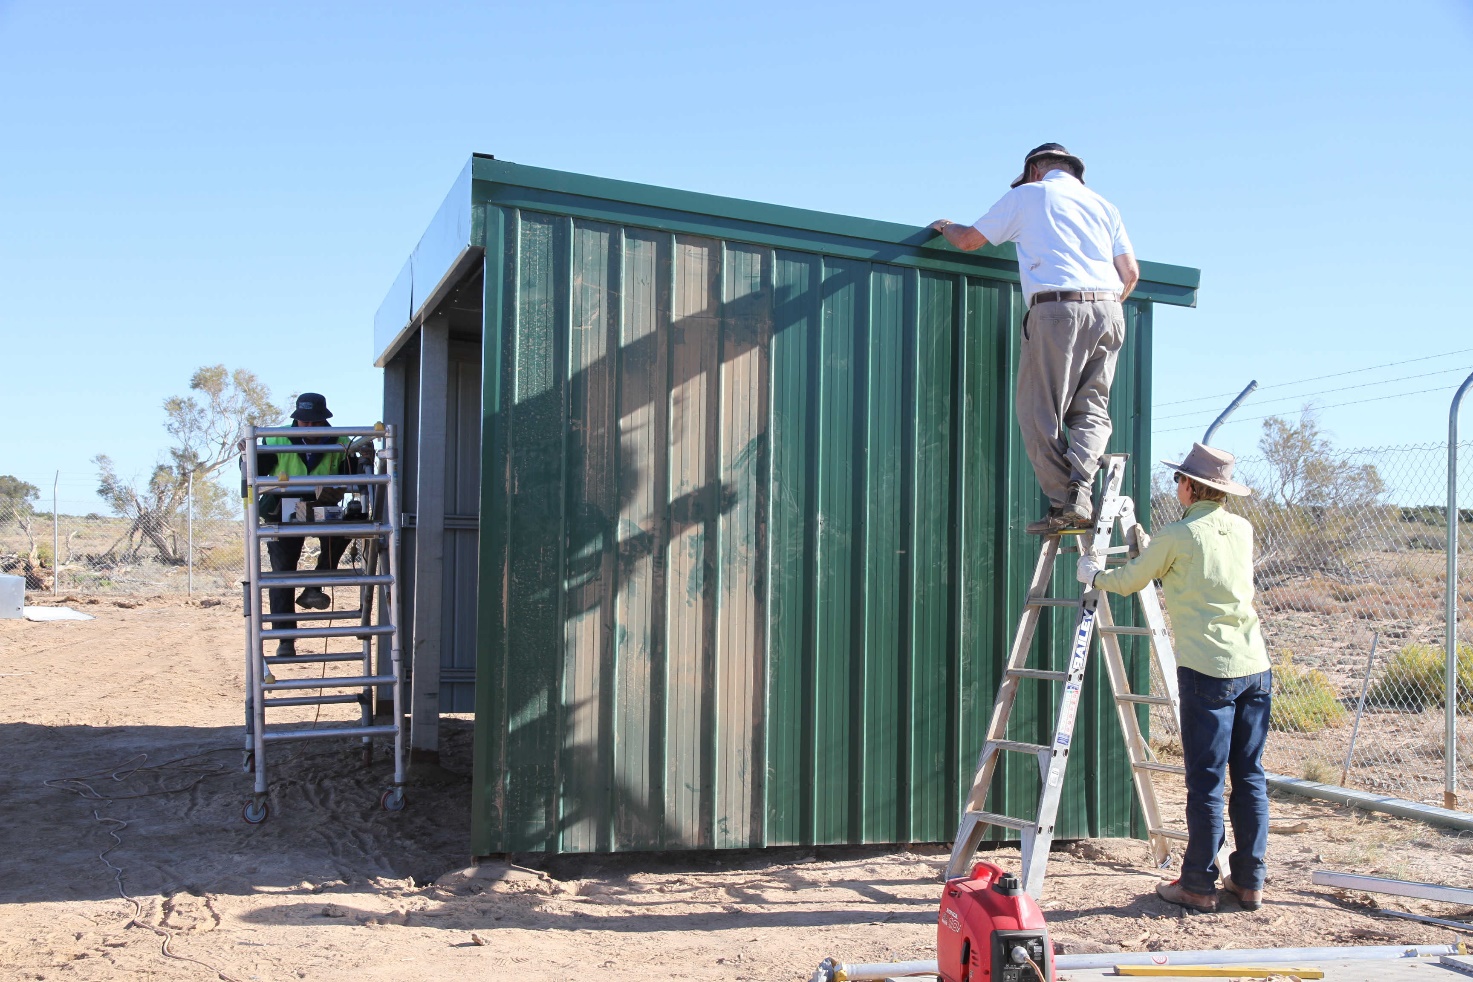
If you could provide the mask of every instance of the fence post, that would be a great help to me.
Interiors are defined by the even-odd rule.
[[[1445,595],[1446,638],[1445,677],[1445,777],[1444,808],[1457,809],[1457,724],[1458,690],[1457,614],[1458,586],[1457,576],[1460,514],[1457,500],[1458,416],[1461,400],[1473,381],[1471,373],[1458,389],[1451,403],[1449,415],[1447,525],[1447,581]]]
[[[190,597],[193,593],[194,549],[193,522],[194,512],[194,474],[192,469],[188,477],[187,502],[187,528],[188,544],[187,567],[187,592]]]
[[[54,475],[53,492],[53,596],[59,596],[59,578],[60,574],[59,551],[59,522],[58,499],[59,469]]]
[[[1251,380],[1248,384],[1239,394],[1214,421],[1205,432],[1201,442],[1205,445],[1210,445],[1211,439],[1214,433],[1251,393],[1255,391],[1258,385],[1257,380]]]

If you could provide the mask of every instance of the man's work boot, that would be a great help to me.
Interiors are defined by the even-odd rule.
[[[1157,883],[1156,893],[1162,899],[1170,903],[1182,906],[1190,910],[1203,913],[1214,913],[1217,908],[1217,899],[1215,894],[1199,894],[1185,890],[1178,879],[1167,883]]]
[[[1026,533],[1030,535],[1051,535],[1069,526],[1070,522],[1064,517],[1061,509],[1050,507],[1041,519],[1028,523],[1025,527]]]
[[[1239,887],[1232,880],[1230,875],[1223,875],[1222,884],[1225,890],[1234,895],[1242,909],[1246,911],[1256,911],[1262,906],[1263,893],[1261,889],[1252,889]]]
[[[275,653],[277,657],[295,657],[297,654],[295,647],[294,640],[280,640]]]
[[[297,606],[304,608],[321,610],[326,609],[330,606],[330,600],[322,589],[315,587],[307,587],[301,592],[296,601]]]
[[[1093,517],[1092,492],[1090,484],[1085,482],[1072,482],[1069,486],[1061,511],[1064,517],[1077,524],[1084,524],[1090,522]]]

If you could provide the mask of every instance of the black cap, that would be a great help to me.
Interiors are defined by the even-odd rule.
[[[997,880],[994,886],[995,891],[1006,896],[1014,896],[1019,895],[1022,891],[1021,884],[1017,876],[1011,873],[1006,873]]]
[[[303,422],[324,422],[332,417],[332,413],[328,410],[325,398],[321,393],[304,392],[297,396],[294,410],[291,414],[291,419]]]
[[[1023,173],[1009,186],[1015,188],[1026,182],[1028,167],[1036,158],[1045,157],[1060,158],[1071,162],[1077,171],[1078,178],[1083,184],[1084,165],[1081,159],[1071,153],[1062,145],[1058,143],[1045,143],[1028,152],[1025,158]]]

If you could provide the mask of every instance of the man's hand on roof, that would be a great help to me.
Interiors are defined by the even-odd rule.
[[[956,223],[946,219],[939,219],[927,226],[942,235],[953,246],[964,251],[974,251],[986,245],[988,240],[973,226]]]

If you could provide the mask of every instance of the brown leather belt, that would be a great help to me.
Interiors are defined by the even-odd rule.
[[[1055,292],[1043,292],[1037,293],[1031,298],[1029,306],[1047,302],[1074,301],[1118,301],[1119,297],[1117,293],[1100,292],[1057,291]]]

